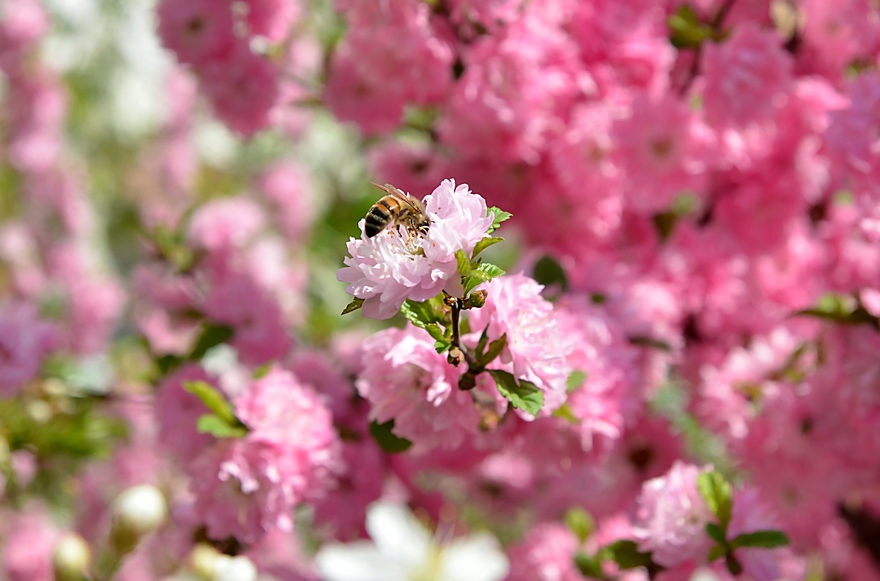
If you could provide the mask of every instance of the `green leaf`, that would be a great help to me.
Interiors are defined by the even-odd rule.
[[[358,298],[354,298],[343,310],[340,315],[348,314],[357,310],[361,309],[365,299]]]
[[[580,370],[575,370],[568,376],[566,384],[567,392],[569,393],[574,391],[581,387],[587,377],[587,375],[584,371]]]
[[[382,450],[389,453],[400,453],[406,451],[412,446],[412,442],[407,439],[396,436],[393,431],[395,421],[393,419],[381,424],[374,420],[370,424],[369,429],[370,433]]]
[[[464,251],[465,250],[458,250],[455,254],[457,262],[457,267],[458,271],[462,277],[466,277],[470,275],[472,269],[470,259]]]
[[[220,391],[208,383],[203,381],[184,381],[183,384],[184,389],[199,398],[206,407],[223,421],[231,426],[240,423],[238,419],[234,414],[234,410],[231,404]]]
[[[472,269],[469,276],[464,276],[462,282],[466,294],[468,293],[481,283],[486,282],[494,278],[505,274],[505,271],[499,267],[490,263],[480,263],[476,268]]]
[[[732,501],[732,492],[730,484],[719,471],[702,472],[698,478],[698,488],[701,495],[714,515],[719,519],[719,524],[722,531],[726,531],[728,525],[731,517]]]
[[[475,246],[472,254],[475,259],[482,251],[491,246],[504,240],[503,238],[497,237],[487,237],[480,240]]]
[[[232,337],[235,331],[232,327],[210,323],[204,323],[202,331],[187,359],[191,361],[200,361],[209,350],[216,346],[228,342]]]
[[[477,345],[475,349],[475,353],[478,360],[482,360],[488,341],[488,326],[483,329],[483,330],[479,339]]]
[[[565,291],[568,287],[567,277],[565,271],[558,261],[546,254],[536,262],[533,271],[533,278],[540,284],[546,287],[557,284],[561,291]]]
[[[450,342],[451,331],[444,328],[441,324],[444,319],[444,314],[434,298],[427,301],[417,302],[410,300],[406,300],[401,308],[401,312],[412,324],[427,331],[435,341],[446,343]],[[434,346],[439,349],[439,344]]]
[[[622,569],[631,569],[639,567],[647,567],[651,566],[652,562],[651,554],[639,551],[637,544],[633,541],[629,540],[619,540],[607,546],[603,549],[603,553],[607,554],[609,559],[613,560]]]
[[[494,206],[488,209],[488,214],[493,216],[493,223],[491,227],[486,231],[490,234],[496,230],[500,225],[502,223],[506,221],[512,217],[512,214],[501,210]]]
[[[694,8],[687,4],[683,4],[678,10],[667,19],[667,24],[670,30],[670,42],[677,48],[694,48],[700,45],[703,40],[712,36],[713,32],[711,27],[700,22],[699,17]]]
[[[707,563],[711,563],[720,558],[726,555],[727,549],[725,545],[719,544],[714,544],[711,548],[708,554],[707,559]]]
[[[219,438],[229,438],[242,437],[248,434],[248,429],[239,422],[232,424],[228,423],[216,414],[204,414],[197,419],[197,429],[199,433],[207,433]]]
[[[558,418],[565,420],[570,423],[574,424],[578,424],[579,422],[578,418],[574,414],[571,407],[569,403],[564,403],[564,404],[552,412],[552,416]]]
[[[537,415],[543,406],[544,402],[544,396],[540,389],[532,383],[526,380],[517,381],[511,373],[501,370],[487,370],[495,380],[497,389],[511,404],[515,408],[523,410],[533,415]]]
[[[706,531],[712,539],[719,543],[723,545],[727,543],[723,530],[715,523],[708,523],[704,526]]]
[[[490,343],[487,351],[480,357],[479,362],[482,365],[486,365],[492,362],[495,358],[499,356],[502,351],[507,344],[506,332],[499,339],[495,340]]]
[[[601,567],[601,562],[597,557],[593,557],[583,552],[578,552],[573,558],[575,566],[583,576],[598,579],[604,579],[604,574]]]
[[[441,354],[447,351],[451,346],[451,339],[447,339],[439,339],[435,340],[435,349],[437,353]]]
[[[595,530],[595,522],[591,515],[580,507],[573,507],[566,512],[564,519],[567,526],[578,538],[582,544]]]
[[[730,544],[732,548],[748,547],[775,548],[785,546],[789,544],[789,540],[783,532],[778,530],[762,530],[750,533],[745,533],[738,535],[731,540]]]

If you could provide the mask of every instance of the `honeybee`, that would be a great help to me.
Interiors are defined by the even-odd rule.
[[[381,185],[373,183],[377,188],[387,193],[372,206],[365,216],[365,233],[368,238],[378,234],[391,224],[405,226],[411,234],[425,234],[430,226],[430,222],[424,204],[419,200],[390,184]]]

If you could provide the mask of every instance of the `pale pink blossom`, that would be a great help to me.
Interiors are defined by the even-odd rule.
[[[263,377],[252,382],[234,402],[236,415],[248,428],[247,436],[221,440],[197,458],[190,467],[191,489],[195,496],[195,509],[207,526],[209,535],[217,540],[233,535],[245,542],[254,542],[273,530],[291,531],[293,526],[292,511],[298,503],[319,498],[332,485],[336,473],[340,472],[339,443],[329,411],[309,388],[301,385],[293,374],[276,367]]]
[[[574,343],[561,332],[553,304],[541,296],[542,286],[532,279],[521,274],[516,274],[496,278],[482,287],[488,293],[484,307],[469,311],[469,320],[474,339],[486,328],[489,341],[495,340],[506,334],[506,344],[499,358],[491,367],[510,371],[515,377],[533,382],[544,394],[543,414],[548,414],[564,403],[566,395],[566,382],[572,369],[566,358]]]
[[[251,199],[243,196],[218,198],[199,206],[190,219],[187,234],[189,243],[196,248],[214,252],[238,249],[247,245],[265,226],[266,216],[258,204]]]
[[[543,523],[531,528],[526,538],[509,550],[511,562],[510,572],[505,581],[580,581],[584,578],[575,565],[574,556],[580,549],[578,540],[572,531],[561,524]]]
[[[394,433],[413,442],[413,451],[421,453],[437,448],[456,448],[467,438],[475,436],[479,432],[480,417],[470,394],[458,389],[458,379],[463,371],[449,364],[445,356],[437,353],[432,339],[424,332],[413,327],[403,329],[391,328],[375,334],[364,343],[362,355],[363,368],[355,384],[359,394],[371,403],[370,418],[382,423],[394,420]]]
[[[40,319],[35,307],[30,303],[6,301],[0,304],[0,396],[11,396],[22,390],[26,382],[36,377],[43,360],[58,340],[55,325]]]
[[[195,459],[210,446],[213,440],[211,435],[197,432],[197,422],[200,416],[211,412],[197,397],[186,390],[183,383],[199,381],[212,382],[207,373],[200,367],[194,364],[187,364],[168,376],[161,382],[155,402],[155,413],[159,425],[158,440],[169,452],[185,463]]]
[[[0,569],[10,581],[52,581],[54,577],[52,563],[52,551],[61,531],[50,521],[45,509],[32,509],[9,517],[0,560]]]
[[[469,256],[477,242],[484,237],[493,220],[487,213],[485,201],[481,196],[471,193],[466,184],[456,186],[453,179],[443,181],[424,201],[431,224],[426,235],[414,234],[401,227],[390,226],[370,239],[363,233],[364,221],[358,223],[362,233],[360,239],[351,238],[347,245],[350,255],[343,261],[347,266],[337,271],[337,279],[349,283],[346,290],[355,297],[365,299],[363,306],[364,315],[371,318],[386,319],[396,314],[405,300],[423,301],[435,296],[445,289],[455,294],[461,293],[455,253],[461,249]]]
[[[644,483],[638,502],[634,532],[638,541],[640,550],[652,553],[653,560],[662,566],[671,567],[690,561],[704,562],[713,543],[705,529],[706,524],[717,520],[700,494],[697,485],[698,475],[707,470],[679,461],[663,476],[651,479]]]

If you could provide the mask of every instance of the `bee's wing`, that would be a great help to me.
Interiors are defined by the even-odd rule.
[[[373,186],[374,186],[388,194],[400,199],[401,200],[406,200],[407,194],[398,188],[390,184],[381,185],[375,182],[371,182]]]

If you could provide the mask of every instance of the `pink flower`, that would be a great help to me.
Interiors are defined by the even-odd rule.
[[[572,39],[561,30],[530,11],[528,17],[518,19],[498,34],[479,37],[463,55],[465,70],[455,86],[438,126],[442,141],[460,153],[475,157],[490,156],[509,163],[523,162],[535,164],[546,146],[549,131],[566,116],[587,77],[577,60],[577,51]]]
[[[782,47],[777,32],[765,31],[750,23],[743,23],[734,28],[731,38],[720,44],[710,43],[706,44],[701,69],[704,73],[705,84],[703,97],[706,119],[714,125],[742,127],[751,123],[768,120],[784,104],[790,89],[792,66],[791,58]]]
[[[665,475],[645,482],[638,500],[638,508],[634,530],[640,550],[652,553],[653,560],[667,568],[693,560],[703,563],[713,542],[705,530],[705,524],[716,520],[697,488],[698,475],[707,470],[677,461]]]
[[[351,238],[347,245],[350,255],[345,260],[346,267],[337,271],[338,280],[349,283],[347,292],[358,298],[366,299],[363,305],[364,316],[385,320],[396,314],[405,300],[423,301],[435,296],[445,289],[458,295],[460,288],[455,254],[459,249],[470,255],[476,243],[484,237],[493,220],[487,213],[485,201],[481,196],[471,193],[466,185],[455,186],[454,180],[446,179],[425,200],[427,214],[431,221],[427,234],[423,236],[407,232],[405,228],[388,227],[370,239],[363,232],[364,220],[359,223],[362,233],[360,240]]]
[[[315,217],[315,201],[306,172],[296,164],[287,162],[280,162],[266,169],[260,176],[258,180],[258,187],[265,197],[272,203],[274,219],[280,226],[285,236],[292,241],[299,241],[305,236]]]
[[[210,536],[218,540],[233,535],[245,542],[254,542],[270,531],[277,529],[288,531],[292,529],[292,511],[298,503],[319,498],[333,484],[334,475],[340,471],[340,448],[329,410],[321,404],[314,392],[300,384],[290,372],[275,367],[266,376],[251,383],[235,402],[235,414],[251,430],[242,438],[219,441],[191,465],[191,488],[195,496],[195,509],[204,520]]]
[[[204,91],[210,101],[215,112],[230,128],[247,137],[269,125],[271,114],[280,94],[278,71],[266,57],[252,53],[246,41],[238,40],[227,58],[213,62],[204,68],[202,79]]]
[[[243,196],[236,196],[212,200],[198,207],[189,221],[187,236],[190,244],[199,249],[216,252],[241,248],[247,245],[265,226],[265,214],[256,202]]]
[[[213,438],[208,434],[199,433],[196,428],[199,417],[210,412],[198,398],[184,389],[183,383],[189,381],[210,381],[209,376],[202,368],[193,364],[187,364],[165,378],[160,385],[155,404],[155,411],[159,425],[158,440],[169,451],[185,463],[195,459],[212,444]]]
[[[616,122],[612,131],[615,146],[613,158],[622,173],[626,176],[625,187],[626,202],[638,211],[655,212],[666,208],[676,195],[684,191],[699,191],[704,187],[708,172],[708,162],[711,157],[709,134],[687,105],[674,96],[667,96],[657,99],[637,98],[632,106],[632,114],[627,118]]]
[[[53,346],[56,339],[56,330],[52,324],[40,320],[36,308],[29,303],[17,302],[0,302],[0,396],[10,396],[16,394],[23,388],[25,383],[36,376],[44,358]]]
[[[509,550],[511,560],[510,573],[505,581],[580,581],[584,578],[575,566],[574,557],[580,547],[577,539],[572,531],[560,524],[544,523],[532,528],[525,539]]]
[[[165,46],[174,52],[180,62],[198,67],[202,67],[211,62],[225,58],[235,42],[233,13],[227,0],[190,0],[183,2],[176,0],[162,0],[157,9],[158,17],[158,32]]]
[[[0,556],[0,567],[10,581],[50,581],[54,578],[52,563],[52,551],[59,536],[59,531],[49,520],[48,516],[41,510],[32,510],[25,513],[18,514],[9,520],[3,547]]]
[[[488,335],[490,342],[506,334],[507,341],[498,361],[492,363],[490,368],[499,368],[510,371],[514,376],[534,383],[544,394],[545,400],[542,414],[548,414],[560,406],[566,399],[566,384],[571,368],[566,359],[573,346],[570,340],[561,333],[552,304],[541,296],[542,286],[522,273],[496,278],[482,287],[487,291],[486,303],[482,308],[469,311],[469,320],[474,342],[484,328],[488,328]]]
[[[432,339],[421,330],[409,326],[404,329],[390,328],[375,334],[364,342],[362,356],[363,368],[356,382],[357,392],[371,403],[370,418],[382,423],[394,420],[394,434],[413,441],[413,451],[420,453],[435,448],[456,448],[466,439],[479,433],[480,417],[470,394],[459,390],[457,383],[462,371],[447,363],[445,356],[436,353]]]
[[[246,0],[247,10],[247,23],[252,34],[263,36],[274,42],[282,41],[289,32],[291,26],[301,10],[299,4],[284,0]]]

